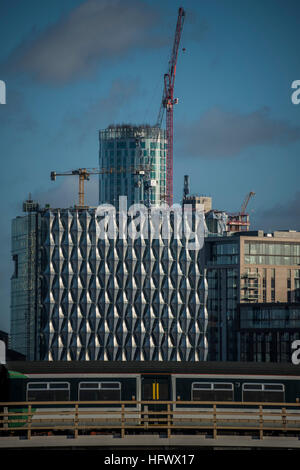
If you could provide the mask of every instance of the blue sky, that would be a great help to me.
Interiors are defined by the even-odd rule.
[[[248,206],[253,227],[268,230],[288,228],[300,230],[300,190],[299,186],[300,130],[300,107],[291,103],[291,83],[300,77],[300,4],[298,0],[162,0],[42,0],[0,0],[0,79],[5,81],[7,89],[7,105],[0,105],[0,152],[1,158],[0,187],[2,206],[0,244],[0,297],[3,310],[0,319],[0,329],[9,330],[10,278],[12,271],[10,248],[11,219],[21,214],[21,204],[30,191],[39,202],[64,207],[77,201],[77,181],[69,177],[50,182],[50,170],[62,171],[82,167],[96,167],[98,163],[98,131],[111,123],[129,122],[154,124],[159,110],[163,82],[172,46],[179,5],[187,11],[179,53],[175,89],[179,102],[174,111],[174,202],[181,201],[184,173],[191,176],[191,193],[211,195],[214,209],[237,211],[249,190],[257,193]],[[87,186],[89,204],[97,205],[97,180],[95,176]]]

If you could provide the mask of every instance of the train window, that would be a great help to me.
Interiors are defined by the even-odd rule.
[[[121,387],[120,383],[116,382],[103,382],[101,383],[100,384],[100,388],[103,389],[118,389],[118,391]]]
[[[263,384],[243,384],[243,390],[251,390],[249,391],[263,390]]]
[[[27,401],[70,401],[70,384],[67,382],[33,382],[27,384]]]
[[[42,390],[47,389],[47,385],[49,384],[46,383],[28,383],[27,388],[27,390],[33,390],[37,389],[38,390]]]
[[[100,383],[101,382],[82,382],[79,384],[79,388],[82,389],[99,389]]]
[[[212,383],[192,383],[192,400],[199,401],[210,401],[213,399],[212,396]]]
[[[215,390],[232,390],[233,388],[233,384],[229,383],[216,383],[214,384],[213,385]]]
[[[284,389],[284,388],[283,384],[264,384],[264,390],[273,391],[283,391]]]
[[[80,386],[81,389],[96,389],[94,388],[98,389],[98,386],[95,387],[95,383],[81,383]],[[97,385],[99,384],[97,383],[96,383]]]
[[[54,389],[58,390],[63,389],[67,389],[69,388],[69,384],[67,383],[50,383],[49,386],[50,389]]]
[[[247,402],[284,402],[285,398],[285,386],[282,384],[264,384],[244,383],[242,387],[242,397],[243,401]]]
[[[199,401],[233,401],[233,383],[201,383],[197,382],[192,384],[192,400]]]
[[[195,390],[203,390],[212,389],[212,385],[214,384],[211,383],[193,383],[192,385],[192,389]]]
[[[79,401],[121,401],[121,382],[81,382],[79,385]]]

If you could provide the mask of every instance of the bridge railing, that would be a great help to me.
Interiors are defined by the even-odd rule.
[[[33,434],[51,434],[55,433],[72,434],[76,439],[80,434],[117,433],[122,437],[131,432],[164,432],[169,437],[178,432],[189,434],[196,432],[210,432],[215,439],[221,431],[229,434],[238,433],[248,434],[256,432],[261,440],[266,432],[286,435],[292,433],[296,435],[300,434],[300,403],[223,402],[192,401],[132,401],[80,401],[6,402],[0,402],[0,435],[9,435],[26,434],[29,440]]]

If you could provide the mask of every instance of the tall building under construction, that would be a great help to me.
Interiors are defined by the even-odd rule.
[[[99,204],[107,203],[118,207],[119,196],[128,196],[128,206],[138,203],[155,206],[165,201],[166,193],[166,151],[167,143],[165,131],[159,127],[126,125],[111,125],[106,129],[99,132],[100,149],[99,154],[99,166],[102,173],[99,178]]]

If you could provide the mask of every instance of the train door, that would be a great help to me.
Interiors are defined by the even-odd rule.
[[[143,401],[150,401],[150,404],[144,405],[144,410],[146,405],[150,412],[156,411],[160,412],[167,410],[167,404],[162,404],[159,402],[171,400],[171,395],[170,376],[142,376],[142,392],[141,396]],[[152,418],[159,417],[159,415],[151,415]]]

